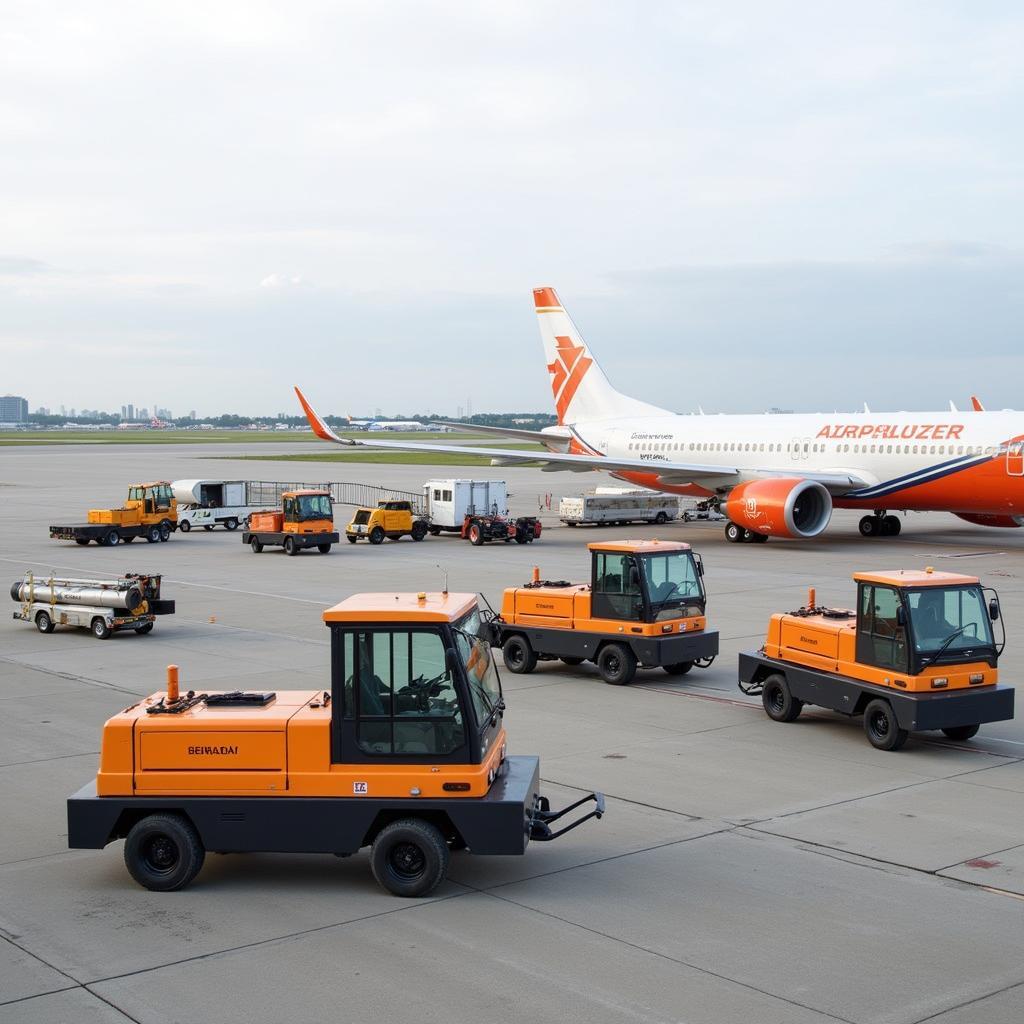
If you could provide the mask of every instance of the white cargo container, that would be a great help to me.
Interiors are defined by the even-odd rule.
[[[432,479],[424,484],[424,501],[432,534],[447,531],[461,532],[467,516],[474,516],[507,518],[509,512],[506,481],[458,479]]]
[[[625,492],[581,495],[562,497],[559,506],[559,519],[568,526],[639,523],[651,523],[664,524],[679,517],[679,501],[675,496],[646,492]]]
[[[178,504],[178,529],[186,533],[193,527],[202,526],[209,531],[220,524],[230,531],[236,529],[257,506],[248,503],[248,481],[198,480],[182,480],[172,482],[173,492]]]

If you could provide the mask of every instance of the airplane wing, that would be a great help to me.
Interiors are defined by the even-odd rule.
[[[415,441],[343,438],[336,434],[311,406],[299,388],[294,387],[296,394],[314,433],[323,440],[352,448],[473,455],[488,458],[496,465],[539,465],[543,471],[559,471],[588,472],[592,471],[657,473],[656,484],[677,486],[698,482],[709,484],[713,488],[731,489],[739,480],[741,470],[734,466],[661,461],[656,462],[596,455],[521,451]],[[813,480],[839,492],[873,483],[855,475],[839,472],[831,473],[795,472],[791,469],[759,469],[745,471],[748,476],[791,477]]]
[[[474,424],[452,421],[430,420],[432,422],[466,432],[476,432],[532,441],[539,443],[558,441],[568,442],[572,436],[570,431],[559,427],[545,432],[520,428],[511,428]]]

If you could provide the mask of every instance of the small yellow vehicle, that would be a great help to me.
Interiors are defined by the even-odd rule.
[[[130,543],[137,537],[145,537],[148,542],[166,541],[177,528],[177,504],[169,481],[131,484],[125,505],[119,508],[89,510],[86,524],[50,525],[49,530],[51,539],[72,540],[83,546],[94,540],[99,546],[114,546],[122,542]]]
[[[411,536],[414,541],[422,541],[428,532],[429,522],[427,518],[418,514],[408,500],[386,500],[378,503],[375,508],[358,508],[346,529],[346,537],[350,543],[354,544],[363,538],[375,545],[381,544],[385,539],[397,540],[404,536]]]
[[[819,607],[812,587],[807,605],[795,612],[773,615],[761,651],[739,654],[739,689],[761,697],[767,716],[778,722],[794,722],[807,703],[852,716],[861,714],[867,739],[877,749],[892,751],[902,747],[911,731],[940,730],[949,738],[961,742],[975,736],[981,724],[1014,718],[1014,688],[999,685],[997,663],[1005,644],[1005,633],[997,640],[991,626],[1001,621],[998,595],[974,577],[925,569],[856,573],[857,611]]]

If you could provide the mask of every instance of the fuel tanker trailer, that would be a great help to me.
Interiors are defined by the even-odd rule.
[[[30,572],[11,586],[11,597],[21,605],[12,618],[34,623],[41,634],[51,634],[58,624],[88,628],[97,639],[108,639],[115,631],[132,630],[142,635],[152,631],[157,615],[174,614],[175,601],[160,599],[161,575],[133,574],[108,579],[85,579],[50,576],[37,578]]]

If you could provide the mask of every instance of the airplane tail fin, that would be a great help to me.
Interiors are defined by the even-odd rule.
[[[534,288],[534,300],[559,424],[627,416],[654,416],[669,414],[666,410],[626,396],[613,388],[570,317],[561,304],[553,287]]]

